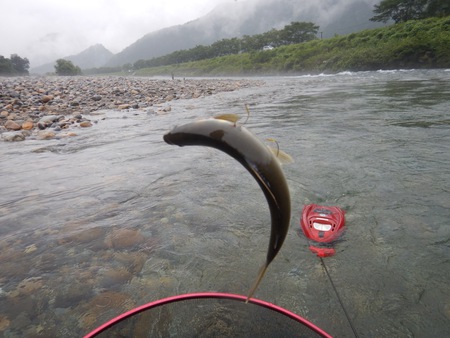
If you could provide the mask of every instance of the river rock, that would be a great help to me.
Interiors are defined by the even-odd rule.
[[[42,130],[37,133],[37,138],[40,140],[46,140],[54,138],[56,136],[55,132],[51,131]]]
[[[22,124],[22,129],[26,130],[30,130],[33,129],[34,125],[33,122],[29,121],[27,121]]]
[[[44,95],[41,97],[41,101],[44,103],[47,103],[52,100],[53,100],[54,96],[53,98],[53,95]]]
[[[120,104],[118,107],[118,109],[122,109],[120,110],[127,109],[128,109],[132,106],[129,104]]]
[[[55,122],[60,121],[58,120],[62,117],[55,115],[49,115],[42,117],[37,124],[39,129],[42,130],[43,130],[49,127]]]
[[[143,235],[141,234],[140,230],[130,229],[116,229],[105,239],[105,243],[109,248],[120,249],[130,248],[139,244],[143,243],[145,239]]]
[[[42,117],[39,121],[39,123],[50,124],[51,124],[56,121],[59,120],[60,117],[56,115],[49,115]]]
[[[85,128],[87,127],[91,127],[92,125],[93,124],[89,121],[84,121],[80,122],[79,126]]]
[[[25,136],[23,133],[19,132],[4,132],[6,133],[2,133],[1,136],[2,140],[5,141],[10,142],[21,141],[25,140]]]
[[[16,131],[21,129],[21,126],[17,123],[11,120],[7,120],[9,121],[6,121],[5,125],[4,125],[7,130],[16,130]]]
[[[91,77],[87,76],[73,77],[38,77],[29,76],[23,77],[3,78],[0,84],[0,132],[20,129],[16,125],[11,129],[12,124],[8,122],[8,128],[4,126],[7,120],[11,120],[24,129],[23,123],[30,122],[25,125],[28,131],[44,130],[50,127],[57,128],[53,123],[62,121],[61,116],[66,116],[67,123],[58,127],[65,129],[78,126],[83,119],[74,119],[74,115],[94,113],[99,110],[109,110],[118,109],[126,111],[131,108],[145,110],[155,105],[161,106],[168,101],[185,98],[201,97],[217,93],[258,85],[263,82],[251,80],[203,79],[177,80],[158,80],[150,78],[124,77]],[[12,138],[11,134],[6,136],[3,140]],[[13,138],[20,138],[23,136],[17,135]],[[169,113],[167,110],[158,113]],[[35,135],[34,131],[29,135]],[[62,133],[54,129],[58,133]]]
[[[126,283],[132,279],[132,275],[127,269],[123,267],[112,269],[105,268],[98,271],[97,286],[104,288],[109,289],[117,285],[121,285]]]

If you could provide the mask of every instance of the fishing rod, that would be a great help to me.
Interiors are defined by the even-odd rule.
[[[323,258],[331,256],[335,254],[335,249],[329,245],[330,243],[336,240],[343,233],[345,222],[345,211],[337,207],[320,206],[315,204],[308,204],[303,209],[301,219],[301,227],[306,237],[309,245],[309,249],[318,256],[324,269],[328,279],[335,293],[339,303],[351,328],[355,337],[358,338],[359,336],[353,324],[335,285],[327,268]],[[318,244],[315,245],[311,244],[312,240],[313,241]]]

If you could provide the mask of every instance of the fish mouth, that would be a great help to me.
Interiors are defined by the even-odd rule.
[[[169,133],[168,133],[164,135],[163,138],[165,142],[171,145],[175,145],[175,143],[173,143],[170,136],[172,135]]]

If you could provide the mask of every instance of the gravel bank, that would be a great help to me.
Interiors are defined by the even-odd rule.
[[[4,141],[21,141],[27,138],[48,139],[59,137],[76,136],[76,128],[87,128],[93,125],[88,115],[94,111],[108,109],[126,110],[143,109],[170,110],[170,101],[180,99],[188,99],[211,95],[219,92],[232,91],[247,87],[261,85],[261,81],[249,80],[210,79],[166,80],[159,80],[147,78],[125,77],[27,77],[1,78],[0,85],[0,139]]]

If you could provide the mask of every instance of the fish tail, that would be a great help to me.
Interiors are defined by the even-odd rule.
[[[260,269],[257,278],[255,282],[251,288],[247,297],[246,302],[247,304],[249,300],[253,295],[259,285],[267,270],[269,264],[266,262],[265,262]]]

